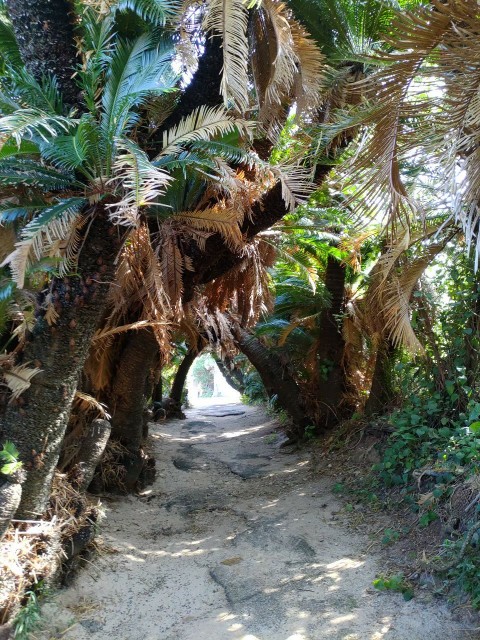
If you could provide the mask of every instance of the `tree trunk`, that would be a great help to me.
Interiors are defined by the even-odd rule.
[[[342,413],[341,405],[346,389],[345,373],[342,363],[345,344],[339,320],[344,308],[345,267],[340,261],[329,255],[326,269],[325,286],[329,294],[331,303],[322,315],[320,322],[320,337],[321,341],[317,354],[318,361],[324,370],[317,385],[317,394],[321,404],[321,413],[319,423],[320,428],[328,429],[337,424]]]
[[[182,396],[188,373],[193,363],[201,351],[201,347],[189,349],[189,350],[182,361],[175,375],[169,398],[175,403],[176,408],[180,409],[182,402]]]
[[[215,354],[213,355],[214,359],[220,371],[227,382],[234,390],[244,394],[244,384],[243,375],[240,369],[235,366],[231,367],[232,361],[228,358],[223,359]]]
[[[23,61],[27,69],[37,80],[41,80],[42,76],[55,76],[66,104],[70,106],[79,106],[80,100],[80,93],[72,77],[79,62],[75,45],[73,23],[71,16],[72,7],[66,0],[5,0]]]
[[[111,394],[112,424],[112,438],[120,443],[133,453],[139,452],[143,439],[143,417],[146,382],[151,367],[157,355],[158,345],[151,327],[135,332],[131,332],[121,355]]]
[[[5,480],[0,486],[0,542],[8,528],[10,523],[16,512],[20,503],[22,490],[20,482]]]
[[[108,290],[115,271],[114,261],[120,246],[118,235],[110,223],[104,210],[99,209],[88,230],[83,249],[79,257],[78,274],[52,280],[51,291],[59,318],[55,326],[49,326],[43,316],[37,317],[33,332],[28,338],[20,360],[40,368],[41,372],[32,378],[31,385],[20,397],[6,408],[0,435],[2,439],[14,441],[28,476],[23,486],[22,499],[17,517],[30,518],[43,513],[48,501],[51,482],[58,459],[80,373],[86,360],[92,337],[105,309]]]
[[[88,432],[82,442],[80,450],[74,462],[74,473],[77,486],[79,490],[86,491],[92,480],[97,466],[100,462],[111,433],[111,423],[104,419],[96,419],[90,424]]]
[[[386,340],[380,344],[376,358],[375,365],[370,392],[365,408],[365,414],[369,416],[383,412],[394,397],[394,392],[392,382],[392,371],[396,348],[390,340]]]
[[[163,397],[163,382],[162,380],[161,369],[159,374],[158,381],[154,384],[151,398],[152,402],[152,404],[154,403],[161,404]]]
[[[306,414],[302,406],[301,390],[294,379],[281,363],[278,357],[265,346],[262,342],[236,324],[233,328],[235,344],[245,355],[257,370],[270,397],[276,396],[278,405],[288,413],[297,429],[297,435],[302,436],[305,429],[312,421]]]

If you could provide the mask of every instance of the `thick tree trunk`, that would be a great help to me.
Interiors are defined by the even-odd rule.
[[[54,75],[57,80],[65,102],[68,106],[77,106],[80,101],[80,93],[72,77],[78,62],[74,38],[74,29],[71,14],[72,8],[68,1],[62,0],[6,0],[9,15],[11,19],[22,58],[28,71],[39,81],[43,76]]]
[[[37,318],[33,332],[28,338],[22,354],[21,361],[40,368],[42,372],[32,377],[31,386],[18,399],[6,408],[0,433],[1,439],[13,441],[19,451],[27,476],[23,488],[21,504],[17,516],[21,518],[30,518],[41,514],[47,505],[52,477],[58,460],[79,376],[87,356],[93,334],[104,312],[108,289],[115,272],[114,261],[120,246],[118,236],[108,219],[105,211],[99,208],[90,227],[79,259],[78,274],[52,280],[51,291],[59,318],[55,326],[49,326],[43,316]]]
[[[365,415],[371,415],[383,412],[393,398],[394,394],[392,379],[392,372],[396,349],[392,342],[387,339],[380,346],[376,358],[375,365],[370,392],[365,408]]]
[[[110,406],[112,411],[112,438],[120,443],[133,453],[139,452],[143,438],[143,413],[145,405],[145,392],[147,377],[157,355],[158,345],[151,327],[131,333],[122,352],[112,389]]]
[[[320,322],[320,331],[321,341],[317,354],[317,358],[325,373],[321,374],[317,387],[317,394],[321,404],[321,415],[318,427],[327,429],[337,424],[342,414],[342,403],[346,389],[345,373],[342,363],[345,344],[339,319],[344,308],[345,267],[340,261],[330,256],[327,263],[325,282],[325,286],[330,296],[331,304],[322,315]]]
[[[97,466],[100,462],[111,433],[111,423],[104,419],[96,419],[90,424],[88,432],[82,442],[80,450],[74,462],[74,472],[77,487],[81,490],[86,491],[92,480]]]
[[[257,370],[270,397],[276,396],[278,405],[288,413],[298,431],[297,435],[302,436],[305,429],[312,421],[306,414],[302,405],[301,391],[296,382],[282,364],[276,355],[264,346],[262,342],[237,325],[233,329],[234,337],[237,348],[244,353],[251,363]]]
[[[5,480],[1,485],[2,481],[0,478],[0,542],[8,528],[10,523],[16,512],[20,503],[22,490],[20,482]]]

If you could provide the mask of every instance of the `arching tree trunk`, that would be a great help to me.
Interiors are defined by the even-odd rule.
[[[217,366],[228,384],[236,391],[240,393],[244,393],[244,383],[242,371],[232,363],[231,359],[226,357],[223,359],[215,354],[213,356]]]
[[[340,261],[329,255],[326,269],[325,286],[329,294],[331,303],[322,315],[320,323],[320,338],[321,342],[316,355],[324,371],[320,376],[317,386],[317,394],[321,404],[321,411],[319,423],[320,428],[328,429],[337,424],[342,414],[342,403],[346,389],[345,373],[342,363],[345,344],[339,319],[344,309],[345,267]]]
[[[13,441],[19,451],[27,475],[23,487],[22,499],[17,516],[21,518],[32,518],[43,512],[49,497],[51,481],[58,459],[80,373],[86,360],[92,337],[105,309],[108,289],[115,272],[114,260],[119,250],[120,242],[104,210],[98,209],[90,227],[79,259],[78,275],[52,279],[51,290],[59,318],[55,326],[49,326],[44,317],[38,317],[32,333],[28,338],[21,357],[21,363],[29,363],[42,371],[32,378],[31,385],[16,402],[9,404],[5,411],[0,435],[2,439]]]
[[[306,414],[302,405],[301,391],[296,382],[282,364],[277,356],[266,347],[255,337],[237,325],[233,329],[235,344],[257,370],[270,397],[276,396],[278,405],[289,414],[297,430],[297,435],[301,437],[305,429],[312,421]]]
[[[198,346],[189,350],[182,361],[175,375],[171,390],[169,397],[178,409],[181,409],[182,400],[182,396],[188,373],[195,360],[200,353],[202,349],[199,342]]]

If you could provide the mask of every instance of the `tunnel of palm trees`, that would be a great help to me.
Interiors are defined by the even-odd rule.
[[[449,579],[461,581],[473,610],[480,602],[478,572],[478,448],[480,431],[478,242],[480,21],[477,2],[462,0],[286,0],[178,2],[174,0],[48,0],[3,0],[0,5],[0,530],[5,557],[18,551],[18,561],[0,567],[6,576],[0,591],[0,626],[18,631],[26,607],[92,546],[99,512],[94,495],[139,495],[154,483],[160,469],[151,448],[152,426],[184,419],[189,409],[217,399],[267,408],[280,421],[282,447],[295,451],[376,429],[383,433],[371,478],[412,506],[424,527],[441,520],[444,507],[462,484],[467,508],[455,528],[438,534],[449,558]],[[19,540],[32,542],[19,551]]]

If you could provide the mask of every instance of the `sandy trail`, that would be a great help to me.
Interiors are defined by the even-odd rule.
[[[102,530],[105,552],[77,577],[74,586],[60,592],[45,608],[46,630],[36,638],[74,640],[335,640],[459,640],[476,637],[454,620],[445,606],[427,595],[406,603],[399,593],[379,593],[372,588],[372,580],[383,570],[379,558],[365,552],[371,541],[350,531],[333,515],[342,508],[332,491],[333,479],[317,476],[310,471],[308,452],[282,454],[272,432],[275,425],[260,408],[231,405],[188,411],[188,420],[152,425],[159,473],[155,485],[143,496],[120,498],[106,502],[107,517]],[[238,415],[221,416],[228,409]]]

